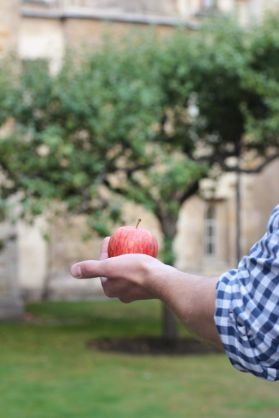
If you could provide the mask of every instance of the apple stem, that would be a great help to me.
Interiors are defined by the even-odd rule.
[[[138,219],[136,226],[137,229],[141,221],[141,219]]]

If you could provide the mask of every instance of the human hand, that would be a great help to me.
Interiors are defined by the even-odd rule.
[[[103,241],[100,260],[88,260],[74,264],[71,269],[71,274],[77,278],[84,279],[100,277],[105,295],[111,298],[119,298],[122,302],[127,303],[137,300],[150,299],[158,297],[152,286],[152,279],[160,276],[164,269],[168,267],[158,260],[150,256],[142,254],[127,254],[116,257],[108,258],[108,247],[109,237]]]
[[[191,328],[201,336],[214,342],[220,343],[214,320],[216,294],[216,284],[219,278],[208,278],[184,273],[168,265],[164,264],[157,259],[144,254],[127,254],[115,257],[108,258],[107,250],[109,238],[106,238],[103,243],[100,260],[88,260],[77,263],[72,266],[71,272],[74,277],[82,279],[96,278],[101,277],[104,291],[108,297],[115,297],[126,303],[143,299],[159,298],[168,305],[173,312],[189,327]]]

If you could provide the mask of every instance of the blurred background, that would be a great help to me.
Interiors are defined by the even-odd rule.
[[[270,213],[279,200],[279,99],[279,0],[118,0],[0,0],[0,315],[1,355],[0,359],[1,391],[0,410],[3,417],[136,417],[143,414],[148,417],[277,417],[279,410],[277,387],[234,372],[222,354],[173,356],[140,356],[100,353],[88,348],[88,341],[103,337],[160,336],[162,331],[170,338],[184,337],[190,334],[165,311],[161,319],[160,304],[154,301],[125,306],[105,299],[99,281],[76,281],[69,276],[69,266],[79,259],[98,258],[101,239],[122,224],[136,224],[138,218],[142,218],[142,226],[152,231],[159,241],[161,259],[183,270],[208,275],[218,275],[237,265],[239,259],[264,232]]]
[[[229,56],[233,68],[224,70],[224,86],[219,86],[220,92],[213,94],[215,71],[217,79],[220,65],[203,72],[204,84],[212,83],[203,94],[212,96],[207,109],[199,110],[196,97],[186,85],[187,80],[177,73],[176,66],[189,73],[189,80],[197,70],[187,62],[186,46],[201,24],[216,15],[225,19],[230,15],[234,16],[244,30],[255,22],[261,22],[269,8],[276,14],[278,9],[278,2],[244,1],[155,1],[151,2],[139,1],[128,2],[122,1],[5,1],[1,0],[0,50],[3,57],[10,50],[16,55],[14,67],[33,70],[29,87],[38,95],[42,94],[36,84],[40,83],[40,75],[34,80],[39,68],[45,65],[52,74],[64,71],[63,62],[68,50],[74,51],[76,62],[81,50],[89,52],[90,59],[94,60],[94,51],[98,52],[105,39],[114,39],[127,44],[128,33],[133,37],[156,31],[159,36],[173,38],[178,27],[184,31],[176,46],[170,46],[168,52],[161,51],[153,37],[139,41],[151,45],[149,54],[154,54],[153,67],[162,65],[160,56],[167,53],[180,54],[182,50],[184,55],[171,63],[168,70],[174,72],[161,81],[167,85],[177,79],[179,93],[162,92],[169,95],[163,104],[165,113],[154,115],[153,124],[160,123],[167,113],[169,108],[177,106],[184,100],[193,114],[203,111],[202,118],[212,118],[202,132],[224,134],[216,121],[225,117],[227,126],[232,132],[240,117],[232,113],[239,112],[245,92],[240,92],[238,98],[232,97],[231,91],[220,99],[221,90],[231,88],[230,72],[238,75],[242,68],[235,55]],[[35,226],[20,222],[13,226],[11,235],[16,237],[0,255],[1,276],[15,276],[21,292],[28,299],[39,298],[47,276],[51,297],[60,299],[91,295],[91,291],[99,293],[99,287],[88,283],[79,284],[69,278],[68,267],[76,259],[98,256],[99,240],[81,242],[81,224],[83,220],[80,214],[66,227],[66,218],[52,219],[51,224],[46,225],[46,217],[34,216]],[[182,201],[177,216],[178,224],[174,247],[176,265],[182,269],[204,273],[218,274],[235,265],[239,251],[236,247],[237,220],[235,195],[237,182],[235,173],[224,173],[220,176],[208,179],[207,173],[200,175],[201,181],[198,189]],[[242,199],[241,218],[242,225],[241,252],[246,253],[255,240],[263,233],[271,210],[278,200],[278,189],[277,184],[279,165],[278,161],[272,161],[261,173],[243,174],[241,188]],[[2,137],[7,136],[14,117],[25,118],[21,123],[29,126],[28,133],[32,128],[32,113],[40,112],[40,106],[46,108],[53,99],[46,81],[42,81],[46,103],[26,104],[26,92],[22,90],[17,100],[22,101],[23,109],[15,109],[12,103],[2,103]],[[125,223],[136,223],[138,217],[142,217],[144,226],[152,229],[159,239],[162,232],[154,208],[146,212],[146,205],[142,205],[134,216],[134,207],[129,207]],[[185,143],[188,139],[190,129],[201,129],[195,125],[173,121],[180,126],[171,127],[172,121],[168,120],[164,127],[170,131],[165,142],[181,135],[180,130],[184,129]],[[34,149],[29,149],[31,156],[47,160],[44,148],[36,152],[39,142],[43,143],[43,139],[34,138]],[[232,32],[224,35],[224,42],[212,46],[220,49],[220,57],[224,56],[222,49],[226,43],[235,43],[235,37],[240,35]],[[24,171],[26,177],[36,176],[43,169],[39,167],[35,173],[20,165],[14,169]],[[89,112],[92,105],[91,119],[95,117],[96,123],[103,124],[102,114],[96,115],[93,105],[88,103]],[[266,153],[270,142],[265,137],[257,141],[264,143],[259,153]],[[230,163],[234,167],[234,153],[220,151],[220,159],[232,155]],[[249,135],[248,119],[242,122],[244,135]],[[267,37],[268,25],[271,32],[276,31],[271,24],[266,24],[262,38]],[[1,225],[1,236],[8,236],[7,225]],[[102,63],[104,67],[112,66],[113,57]],[[214,100],[216,104],[216,115],[209,114],[210,106],[214,107]],[[7,115],[9,105],[19,114]],[[258,49],[263,46],[256,40],[251,48]],[[206,66],[206,59],[210,60],[201,49],[200,54]],[[262,56],[261,65],[268,66],[267,57]],[[89,97],[82,97],[80,107],[87,103]],[[114,88],[107,84],[98,88],[105,90]],[[113,127],[101,128],[111,134]],[[208,147],[208,139],[206,144],[198,144],[194,147]],[[207,162],[212,165],[217,163],[208,157]],[[221,110],[228,106],[228,116]],[[179,146],[183,146],[183,139],[178,138]],[[21,89],[25,88],[27,81],[22,81]],[[19,191],[23,186],[19,183],[15,188]],[[115,72],[121,70],[111,67],[111,73]],[[9,261],[11,256],[14,261],[12,268]],[[144,113],[150,112],[151,102]],[[61,162],[61,170],[68,171]],[[27,186],[23,193],[31,193]],[[133,81],[140,75],[132,74]],[[260,106],[250,101],[249,106]],[[69,107],[68,112],[79,112]],[[64,141],[72,142],[67,131],[68,138]],[[129,206],[136,199],[129,199]],[[266,114],[262,121],[267,124]],[[186,183],[187,174],[181,181]],[[95,182],[93,176],[88,184]],[[150,74],[150,83],[155,74]],[[49,240],[44,240],[47,231]],[[142,55],[147,55],[148,51],[142,51]],[[80,119],[84,117],[80,109]],[[96,134],[90,127],[92,136]],[[107,156],[104,149],[103,160]],[[254,161],[259,157],[253,154]],[[81,88],[76,80],[77,89]],[[270,54],[277,54],[275,49]],[[138,108],[132,111],[137,114]],[[187,149],[185,155],[190,156]],[[9,94],[3,90],[3,95]],[[104,101],[99,105],[104,107]],[[43,130],[38,125],[37,130]]]

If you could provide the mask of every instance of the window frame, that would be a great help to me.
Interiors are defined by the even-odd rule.
[[[217,243],[218,235],[217,216],[216,203],[212,202],[209,202],[206,208],[204,219],[204,253],[205,257],[210,258],[217,258]]]

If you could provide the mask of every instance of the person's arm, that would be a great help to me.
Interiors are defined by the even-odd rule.
[[[279,204],[273,211],[269,221],[266,234],[252,247],[248,255],[242,258],[237,268],[226,272],[219,278],[216,289],[216,303],[215,322],[226,353],[233,366],[239,370],[251,373],[259,377],[272,381],[279,380]]]
[[[183,322],[202,337],[215,343],[220,343],[214,320],[215,304],[215,291],[217,278],[207,278],[184,273],[170,266],[166,265],[154,258],[146,255],[133,254],[110,258],[106,258],[108,240],[104,240],[101,260],[90,260],[81,262],[74,265],[71,270],[73,276],[79,278],[84,278],[105,277],[106,279],[102,281],[105,294],[109,297],[118,297],[122,302],[126,303],[141,299],[158,298],[164,301]]]
[[[140,299],[159,298],[166,302],[175,313],[189,326],[202,337],[217,343],[221,340],[226,353],[233,366],[242,371],[249,372],[259,377],[269,380],[279,380],[279,205],[274,210],[268,225],[267,233],[252,248],[248,256],[244,257],[237,268],[227,272],[219,278],[205,278],[184,273],[151,257],[143,255],[127,255],[106,259],[107,239],[104,243],[102,261],[87,261],[75,264],[72,268],[73,277],[87,278],[103,276],[109,278],[103,282],[104,291],[108,297],[117,297],[124,302],[129,302]]]

